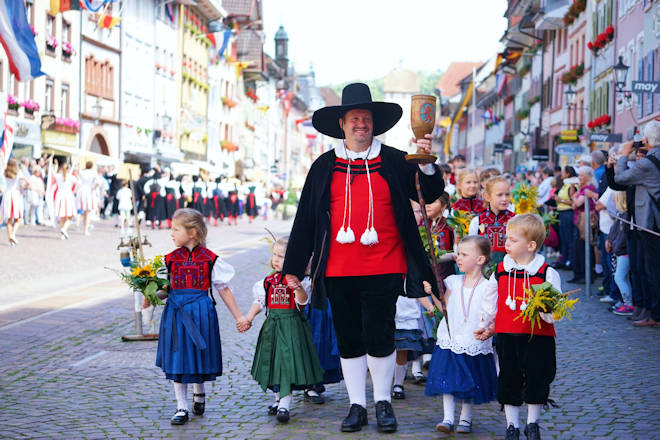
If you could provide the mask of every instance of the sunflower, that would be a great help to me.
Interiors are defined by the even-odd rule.
[[[533,212],[535,208],[535,207],[534,203],[530,200],[521,198],[515,205],[515,213],[518,214],[525,214]]]
[[[132,270],[132,274],[134,277],[141,278],[152,278],[156,276],[154,270],[153,270],[151,265],[147,265],[143,267],[137,267]]]

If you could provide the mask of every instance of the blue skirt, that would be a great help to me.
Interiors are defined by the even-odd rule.
[[[216,310],[206,290],[192,289],[177,289],[170,292],[161,317],[156,363],[165,373],[166,378],[181,383],[200,383],[214,380],[222,374],[222,364],[220,334]]]
[[[466,354],[457,354],[448,349],[444,349],[436,346],[432,356],[427,378],[425,394],[429,396],[445,394],[451,394],[462,400],[470,400],[474,404],[486,403],[496,399],[497,385],[497,376],[493,354],[480,354],[473,356]]]
[[[396,329],[395,332],[394,339],[396,350],[400,351],[407,350],[421,352],[423,347],[422,335],[422,331],[418,329]]]
[[[340,359],[337,341],[332,318],[332,311],[328,303],[326,310],[317,309],[308,305],[308,310],[307,317],[311,328],[313,341],[317,351],[321,366],[324,371],[323,384],[339,383],[343,378],[341,370]]]

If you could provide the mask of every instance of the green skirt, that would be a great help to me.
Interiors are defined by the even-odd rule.
[[[302,317],[298,310],[283,310],[271,309],[260,331],[251,372],[252,376],[260,385],[263,390],[269,389],[280,392],[280,396],[286,396],[294,389],[303,389],[310,385],[322,382],[324,372],[321,367],[312,336],[310,326]]]

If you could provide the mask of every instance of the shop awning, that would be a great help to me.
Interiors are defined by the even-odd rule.
[[[116,158],[86,150],[82,150],[75,148],[49,144],[44,144],[42,151],[47,153],[62,154],[75,157],[79,161],[91,160],[98,165],[118,165],[120,161]]]
[[[541,16],[539,20],[535,24],[535,30],[553,30],[562,29],[566,27],[563,22],[563,18],[569,7],[567,3],[566,5],[554,8]]]

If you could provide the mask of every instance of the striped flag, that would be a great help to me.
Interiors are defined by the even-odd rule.
[[[114,17],[108,14],[103,13],[99,15],[99,19],[97,23],[98,27],[105,29],[111,29],[120,23],[121,19],[120,17]]]
[[[58,13],[67,11],[72,10],[80,10],[80,5],[79,0],[50,0],[50,14],[54,15]]]
[[[27,20],[25,5],[23,1],[16,0],[14,1],[0,1],[0,41],[7,55],[10,70],[20,82],[28,81],[44,74],[41,70],[41,62],[32,30]]]
[[[14,134],[14,128],[12,124],[8,121],[5,112],[4,125],[4,130],[0,142],[0,165],[2,165],[2,169],[4,169],[11,155],[12,150],[13,146]]]

